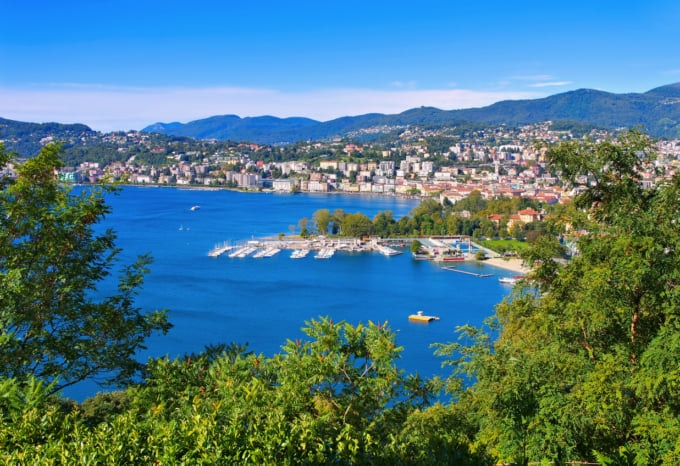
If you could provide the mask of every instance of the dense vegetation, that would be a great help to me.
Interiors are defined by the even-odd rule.
[[[529,278],[518,285],[482,328],[461,327],[459,342],[437,344],[437,351],[452,370],[442,384],[402,374],[397,365],[400,350],[396,334],[385,324],[350,325],[325,317],[307,323],[305,340],[288,341],[281,354],[266,358],[235,344],[208,348],[200,354],[148,361],[142,378],[122,391],[106,393],[77,405],[54,395],[54,374],[13,370],[21,359],[24,348],[16,336],[36,333],[25,324],[12,327],[17,318],[39,318],[67,308],[71,313],[40,327],[43,336],[92,309],[86,300],[71,299],[63,306],[61,297],[96,283],[97,274],[89,271],[102,257],[85,255],[99,240],[87,234],[92,211],[98,194],[86,202],[57,190],[49,166],[59,164],[52,149],[46,149],[38,164],[23,169],[17,181],[3,180],[0,249],[0,323],[3,360],[0,378],[0,458],[12,464],[482,464],[587,461],[608,465],[671,465],[680,463],[680,234],[676,223],[680,215],[680,175],[643,189],[641,172],[655,169],[650,141],[636,131],[609,142],[564,143],[550,149],[547,156],[565,179],[582,190],[568,214],[559,216],[554,228],[578,225],[584,231],[578,242],[578,254],[564,267],[553,259],[558,244],[554,235],[540,235],[524,257],[537,265]],[[58,208],[32,210],[24,203],[24,222],[43,234],[6,235],[17,216],[13,202],[29,194],[40,207],[56,199]],[[136,281],[122,281],[122,298],[108,304],[130,306]],[[28,264],[13,250],[18,244],[35,249]],[[41,259],[71,248],[59,264]],[[432,403],[442,386],[451,397],[444,403]],[[25,298],[18,291],[30,292],[35,281],[42,287]],[[139,332],[116,323],[116,332]],[[57,290],[47,300],[39,290]],[[88,337],[87,318],[79,336]]]
[[[340,208],[331,213],[329,209],[320,209],[314,212],[310,220],[305,218],[298,220],[302,237],[313,234],[358,237],[373,235],[384,238],[429,236],[434,235],[461,235],[470,236],[476,239],[514,236],[517,240],[535,240],[538,236],[556,230],[553,222],[533,222],[529,224],[516,224],[508,228],[509,217],[521,209],[532,208],[541,208],[539,203],[528,198],[499,199],[488,201],[483,199],[479,191],[473,191],[468,198],[462,200],[453,205],[447,202],[443,204],[433,198],[426,198],[407,215],[395,220],[392,210],[381,211],[371,219],[360,212],[349,214]],[[560,206],[554,207],[544,206],[556,215],[568,211],[570,207]],[[501,215],[501,219],[497,224],[488,218],[491,213]]]
[[[100,301],[92,299],[92,293],[111,273],[116,262],[115,233],[109,230],[97,235],[92,227],[111,211],[102,201],[103,192],[111,188],[95,188],[77,195],[58,185],[55,173],[63,164],[59,157],[59,146],[47,145],[38,155],[18,167],[16,179],[1,178],[0,205],[0,374],[22,381],[32,377],[50,383],[55,391],[83,380],[98,377],[113,383],[125,383],[140,373],[142,366],[133,356],[152,332],[169,330],[169,325],[164,312],[144,313],[134,306],[134,298],[151,261],[149,257],[139,257],[137,262],[124,268],[115,294]],[[10,159],[0,144],[0,174]]]

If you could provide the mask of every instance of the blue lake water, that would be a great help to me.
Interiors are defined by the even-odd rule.
[[[396,219],[408,214],[418,201],[371,195],[314,194],[252,194],[221,190],[125,187],[119,195],[106,197],[113,210],[102,226],[114,228],[118,235],[117,246],[122,247],[121,262],[126,265],[142,253],[150,253],[155,261],[136,302],[143,310],[167,309],[174,327],[166,336],[152,336],[140,358],[181,355],[201,351],[206,345],[231,342],[248,343],[250,351],[271,355],[279,352],[287,339],[305,338],[301,329],[309,319],[327,315],[335,321],[388,323],[397,333],[397,343],[404,348],[399,365],[408,373],[418,372],[421,376],[447,375],[430,347],[432,343],[456,340],[455,327],[467,323],[479,325],[511,289],[499,283],[497,277],[513,275],[508,271],[474,263],[456,264],[459,269],[495,274],[488,279],[449,272],[432,262],[412,260],[410,253],[389,257],[376,253],[337,252],[330,260],[315,260],[312,255],[294,261],[287,250],[271,258],[253,259],[210,258],[207,254],[216,244],[291,233],[290,227],[303,217],[311,218],[317,209],[342,209],[348,213],[361,212],[372,218],[379,211],[392,210]],[[80,400],[101,390],[86,382],[67,390],[64,395]],[[441,317],[440,321],[425,324],[409,323],[407,316],[419,310]],[[193,205],[201,206],[199,210],[191,211]]]

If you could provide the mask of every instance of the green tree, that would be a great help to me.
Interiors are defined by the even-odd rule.
[[[393,212],[390,210],[380,212],[373,218],[373,232],[377,235],[383,237],[389,237],[393,233],[396,223],[396,221],[393,216]]]
[[[369,217],[359,212],[352,214],[348,214],[343,217],[341,224],[341,236],[358,238],[372,234],[373,223]]]
[[[315,211],[312,217],[313,224],[315,225],[316,231],[320,234],[325,235],[328,233],[329,227],[333,221],[333,216],[328,209],[320,209]]]
[[[302,232],[302,230],[307,231],[309,224],[310,223],[309,218],[305,217],[302,218],[298,220],[298,227]]]
[[[153,332],[166,332],[170,327],[164,311],[144,312],[134,306],[134,298],[141,286],[151,260],[148,256],[139,257],[137,262],[124,268],[115,294],[100,300],[95,299],[97,286],[110,275],[119,251],[115,247],[115,234],[111,229],[99,234],[93,228],[111,210],[103,201],[103,194],[112,191],[112,187],[102,186],[76,194],[58,183],[55,173],[64,165],[60,158],[60,145],[47,145],[35,157],[18,166],[16,179],[3,178],[0,196],[0,374],[20,380],[33,376],[48,382],[57,381],[52,387],[55,391],[83,380],[100,376],[107,382],[118,383],[129,381],[143,366],[135,360],[135,353]],[[0,145],[0,174],[11,158]]]
[[[550,148],[546,156],[567,183],[582,189],[574,204],[583,211],[587,231],[577,243],[579,253],[563,268],[552,260],[560,247],[549,235],[540,235],[523,257],[538,264],[527,280],[498,306],[487,330],[466,327],[461,330],[471,344],[440,345],[437,352],[449,355],[455,372],[448,385],[457,398],[473,409],[480,424],[476,439],[499,462],[564,461],[602,461],[607,464],[676,464],[680,459],[680,404],[676,400],[680,362],[680,232],[675,224],[680,216],[680,175],[647,189],[641,182],[643,173],[654,172],[654,153],[648,137],[634,130],[615,139],[597,143],[589,141],[569,142]]]

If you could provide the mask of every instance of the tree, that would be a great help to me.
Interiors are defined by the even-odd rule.
[[[142,347],[146,338],[155,332],[166,332],[170,327],[164,311],[144,312],[134,306],[134,298],[141,286],[151,260],[149,256],[142,256],[133,264],[123,268],[116,293],[98,301],[95,297],[98,285],[111,274],[119,252],[115,246],[115,234],[111,229],[99,234],[92,228],[111,211],[102,198],[104,193],[113,191],[112,187],[104,185],[76,194],[58,183],[56,174],[63,164],[60,158],[61,146],[48,144],[36,156],[16,168],[16,179],[3,178],[0,196],[0,375],[23,380],[30,376],[49,382],[57,381],[53,386],[54,392],[85,379],[102,376],[104,382],[121,383],[129,381],[143,366],[135,360],[135,352]],[[0,145],[0,169],[5,168],[11,158]]]
[[[402,348],[397,345],[396,334],[385,324],[349,324],[324,318],[308,322],[304,332],[308,338],[287,341],[279,354],[269,357],[247,351],[245,346],[232,344],[209,347],[206,351],[171,360],[164,358],[149,361],[145,383],[113,396],[99,395],[69,412],[51,399],[40,384],[20,384],[0,380],[0,461],[4,464],[395,464],[448,464],[447,457],[464,466],[486,463],[471,455],[466,423],[460,412],[439,409],[426,415],[423,409],[431,402],[432,386],[417,376],[406,376],[396,365]]]
[[[301,231],[303,230],[307,230],[309,223],[309,219],[306,217],[302,217],[298,222],[298,227]]]
[[[386,211],[382,211],[377,214],[376,215],[373,220],[373,230],[376,235],[383,237],[389,237],[392,233],[396,224],[396,221],[393,217],[393,213],[390,209]]]
[[[348,214],[343,217],[341,224],[341,235],[347,237],[359,238],[370,235],[372,233],[373,223],[369,217],[359,212],[352,214]]]
[[[325,235],[328,233],[328,229],[333,220],[333,216],[328,209],[320,209],[315,211],[312,217],[313,224],[316,226],[316,229],[319,234]]]
[[[644,173],[654,173],[654,155],[649,138],[634,130],[608,142],[567,142],[549,149],[546,156],[566,182],[581,189],[574,203],[582,212],[587,232],[577,240],[578,254],[565,266],[558,266],[553,259],[561,247],[550,235],[541,235],[522,257],[538,264],[528,278],[496,310],[487,330],[468,327],[461,329],[469,344],[440,345],[438,352],[453,357],[454,374],[449,381],[450,391],[474,410],[480,426],[475,441],[494,454],[496,461],[526,464],[530,461],[602,461],[606,464],[677,464],[680,459],[680,403],[676,402],[680,362],[680,232],[675,224],[680,216],[680,176],[674,176],[649,189],[640,182]]]

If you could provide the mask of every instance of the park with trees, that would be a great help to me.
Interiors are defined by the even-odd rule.
[[[118,260],[114,232],[96,233],[92,226],[110,211],[101,198],[106,185],[79,195],[60,183],[54,173],[61,165],[59,146],[47,146],[17,169],[17,177],[0,177],[0,458],[7,464],[450,464],[462,465],[529,464],[671,465],[680,463],[680,270],[680,176],[667,177],[651,187],[642,183],[642,174],[657,171],[650,138],[632,130],[613,139],[569,141],[550,146],[545,156],[562,178],[580,193],[570,205],[564,205],[521,255],[535,266],[481,327],[461,326],[456,341],[438,343],[434,349],[448,369],[448,376],[427,381],[399,370],[399,337],[388,325],[368,322],[354,326],[325,316],[306,322],[304,339],[289,340],[278,355],[265,356],[237,343],[225,342],[196,354],[138,362],[134,356],[149,335],[166,332],[171,324],[162,310],[146,313],[135,307],[134,298],[151,263],[147,256],[124,268],[115,293],[97,302],[91,296]],[[491,208],[474,198],[449,207],[428,199],[403,222],[384,212],[372,220],[360,214],[317,212],[306,227],[335,234],[452,232],[461,218],[444,212]],[[79,380],[97,378],[117,388],[79,403],[61,397],[60,389]],[[575,253],[566,264],[555,259],[561,248],[556,234],[579,229]],[[0,174],[13,156],[0,147]]]

